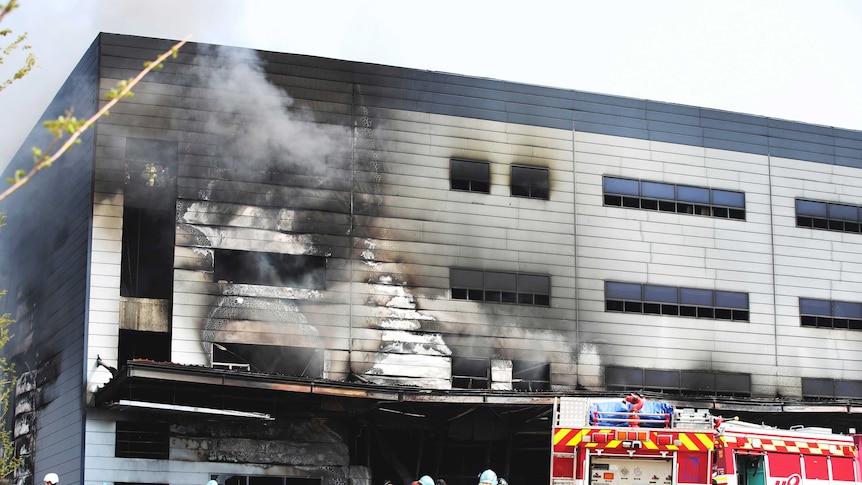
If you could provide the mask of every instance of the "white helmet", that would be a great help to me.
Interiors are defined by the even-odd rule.
[[[482,484],[486,483],[493,485],[497,485],[498,480],[496,479],[498,478],[495,472],[491,469],[487,469],[481,473],[479,479],[479,483]]]
[[[209,480],[206,485],[218,485],[218,482],[215,480]]]
[[[54,485],[57,485],[59,482],[59,478],[57,474],[55,473],[47,473],[44,478],[44,482],[49,482]]]

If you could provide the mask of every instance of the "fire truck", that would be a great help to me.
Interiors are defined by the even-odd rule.
[[[857,485],[862,483],[859,448],[861,436],[836,434],[827,428],[810,428],[798,427],[787,430],[736,421],[718,423],[716,430],[715,473],[714,478],[716,485],[813,485],[817,484],[844,485]]]
[[[633,394],[625,399],[562,397],[554,401],[551,470],[551,485],[680,485],[684,484],[721,485],[862,485],[862,459],[858,450],[862,443],[862,435],[842,435],[825,428],[795,428],[788,430],[713,417],[707,410],[675,409],[668,404],[653,402]]]
[[[626,400],[571,397],[555,398],[553,419],[551,474],[551,485],[664,485],[693,484],[708,485],[712,483],[712,461],[715,444],[714,419],[707,410],[683,409],[677,411],[670,405],[647,400],[631,394]]]

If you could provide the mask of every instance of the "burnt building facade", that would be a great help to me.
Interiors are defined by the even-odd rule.
[[[556,395],[617,395],[633,391],[722,415],[747,413],[763,421],[854,427],[862,398],[861,195],[862,133],[695,107],[330,59],[189,43],[160,70],[152,73],[55,166],[43,171],[4,205],[8,225],[0,233],[3,308],[16,320],[6,354],[20,375],[14,395],[14,428],[18,451],[25,459],[17,478],[28,485],[50,470],[59,473],[63,484],[90,483],[265,485],[403,483],[425,474],[468,485],[488,466],[513,482],[547,482],[550,453],[550,407]],[[102,33],[83,58],[44,116],[53,118],[73,106],[78,117],[93,113],[118,80],[130,78],[172,42]],[[10,171],[30,164],[30,147],[49,143],[38,126],[10,165]]]

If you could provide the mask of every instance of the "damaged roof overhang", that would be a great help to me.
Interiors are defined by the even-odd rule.
[[[115,374],[112,379],[95,392],[95,405],[100,408],[151,413],[192,413],[203,418],[219,419],[248,418],[271,420],[283,415],[297,416],[305,413],[309,415],[333,414],[385,419],[388,423],[398,419],[415,421],[428,418],[432,421],[453,419],[479,408],[507,408],[507,412],[527,410],[526,422],[549,414],[555,396],[549,393],[526,393],[514,391],[468,390],[430,390],[413,387],[383,386],[359,382],[345,382],[314,378],[296,377],[148,361],[130,361]]]
[[[221,418],[248,416],[263,419],[272,419],[282,413],[315,413],[328,412],[352,415],[364,415],[372,412],[397,413],[407,416],[444,418],[454,417],[476,408],[522,407],[536,409],[536,417],[547,415],[558,393],[487,390],[437,390],[412,387],[383,386],[358,382],[345,382],[314,378],[296,377],[149,361],[129,361],[115,376],[95,393],[96,407],[124,410],[186,412],[217,415]],[[752,399],[710,398],[681,400],[679,396],[654,396],[679,408],[709,409],[713,415],[728,417],[738,415],[742,420],[773,422],[786,415],[788,422],[812,421],[818,416],[835,423],[837,419],[856,425],[862,417],[862,403],[853,401],[803,402],[781,399]],[[618,397],[622,394],[617,392],[596,393],[591,390],[564,394],[594,397]]]

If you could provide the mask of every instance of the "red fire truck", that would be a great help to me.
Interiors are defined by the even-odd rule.
[[[679,485],[683,484],[722,485],[862,485],[862,458],[858,450],[862,442],[862,435],[841,435],[824,428],[798,428],[787,430],[712,417],[707,410],[675,409],[670,405],[643,400],[633,394],[624,400],[564,397],[555,400],[552,440],[551,485]]]
[[[716,426],[715,481],[717,485],[857,485],[862,482],[862,473],[858,449],[860,436],[835,434],[828,428],[798,428],[783,430],[771,427],[735,421],[729,421]]]
[[[566,397],[555,399],[552,442],[551,485],[664,485],[693,484],[708,485],[712,483],[712,460],[715,443],[714,420],[708,411],[691,409],[675,410],[669,405],[651,401],[632,395],[625,400]]]

